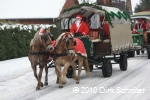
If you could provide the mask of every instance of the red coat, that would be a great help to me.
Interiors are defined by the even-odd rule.
[[[135,26],[135,30],[142,29],[144,32],[146,30],[146,26],[145,23],[139,24],[141,23],[137,23]]]
[[[110,35],[109,28],[109,24],[108,23],[104,23],[103,26],[103,28],[105,32],[104,36],[106,37],[104,38],[109,38],[109,33]]]
[[[75,23],[74,23],[70,29],[70,32],[75,33],[81,33],[83,35],[88,35],[89,33],[89,29],[88,25],[84,22],[82,21],[78,29]]]

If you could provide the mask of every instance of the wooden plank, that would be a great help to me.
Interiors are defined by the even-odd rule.
[[[111,55],[111,50],[110,43],[101,42],[97,42],[95,43],[94,44],[94,49],[93,47],[94,54],[95,56],[104,55]]]

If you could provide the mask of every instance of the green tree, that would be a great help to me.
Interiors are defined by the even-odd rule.
[[[150,10],[150,0],[140,0],[140,3],[138,5],[137,3],[134,9],[134,11],[135,13],[147,10]]]

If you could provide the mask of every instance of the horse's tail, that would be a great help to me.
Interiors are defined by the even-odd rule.
[[[85,57],[83,60],[83,65],[86,72],[89,78],[90,76],[91,78],[91,74],[89,66],[88,61]]]

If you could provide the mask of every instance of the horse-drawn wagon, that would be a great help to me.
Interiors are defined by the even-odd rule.
[[[112,64],[119,64],[121,72],[122,71],[126,71],[128,66],[127,61],[127,53],[130,49],[132,47],[132,43],[133,43],[131,30],[130,17],[128,13],[121,11],[117,8],[111,7],[101,6],[93,4],[83,3],[65,10],[60,14],[59,19],[59,28],[61,33],[64,32],[69,32],[70,30],[71,25],[75,22],[75,15],[79,13],[87,19],[85,20],[91,20],[86,23],[90,24],[90,29],[89,35],[80,37],[78,38],[83,42],[86,49],[89,66],[91,71],[96,67],[99,69],[102,69],[103,76],[106,77],[110,77],[112,74]],[[107,38],[103,37],[102,32],[103,34],[103,28],[100,28],[104,20],[108,21],[110,34],[109,33],[109,38]],[[71,67],[68,71],[68,77],[72,76],[72,72]],[[113,59],[115,63],[111,63]],[[101,18],[103,18],[103,20],[101,23]],[[91,26],[95,26],[93,27],[91,27]]]

